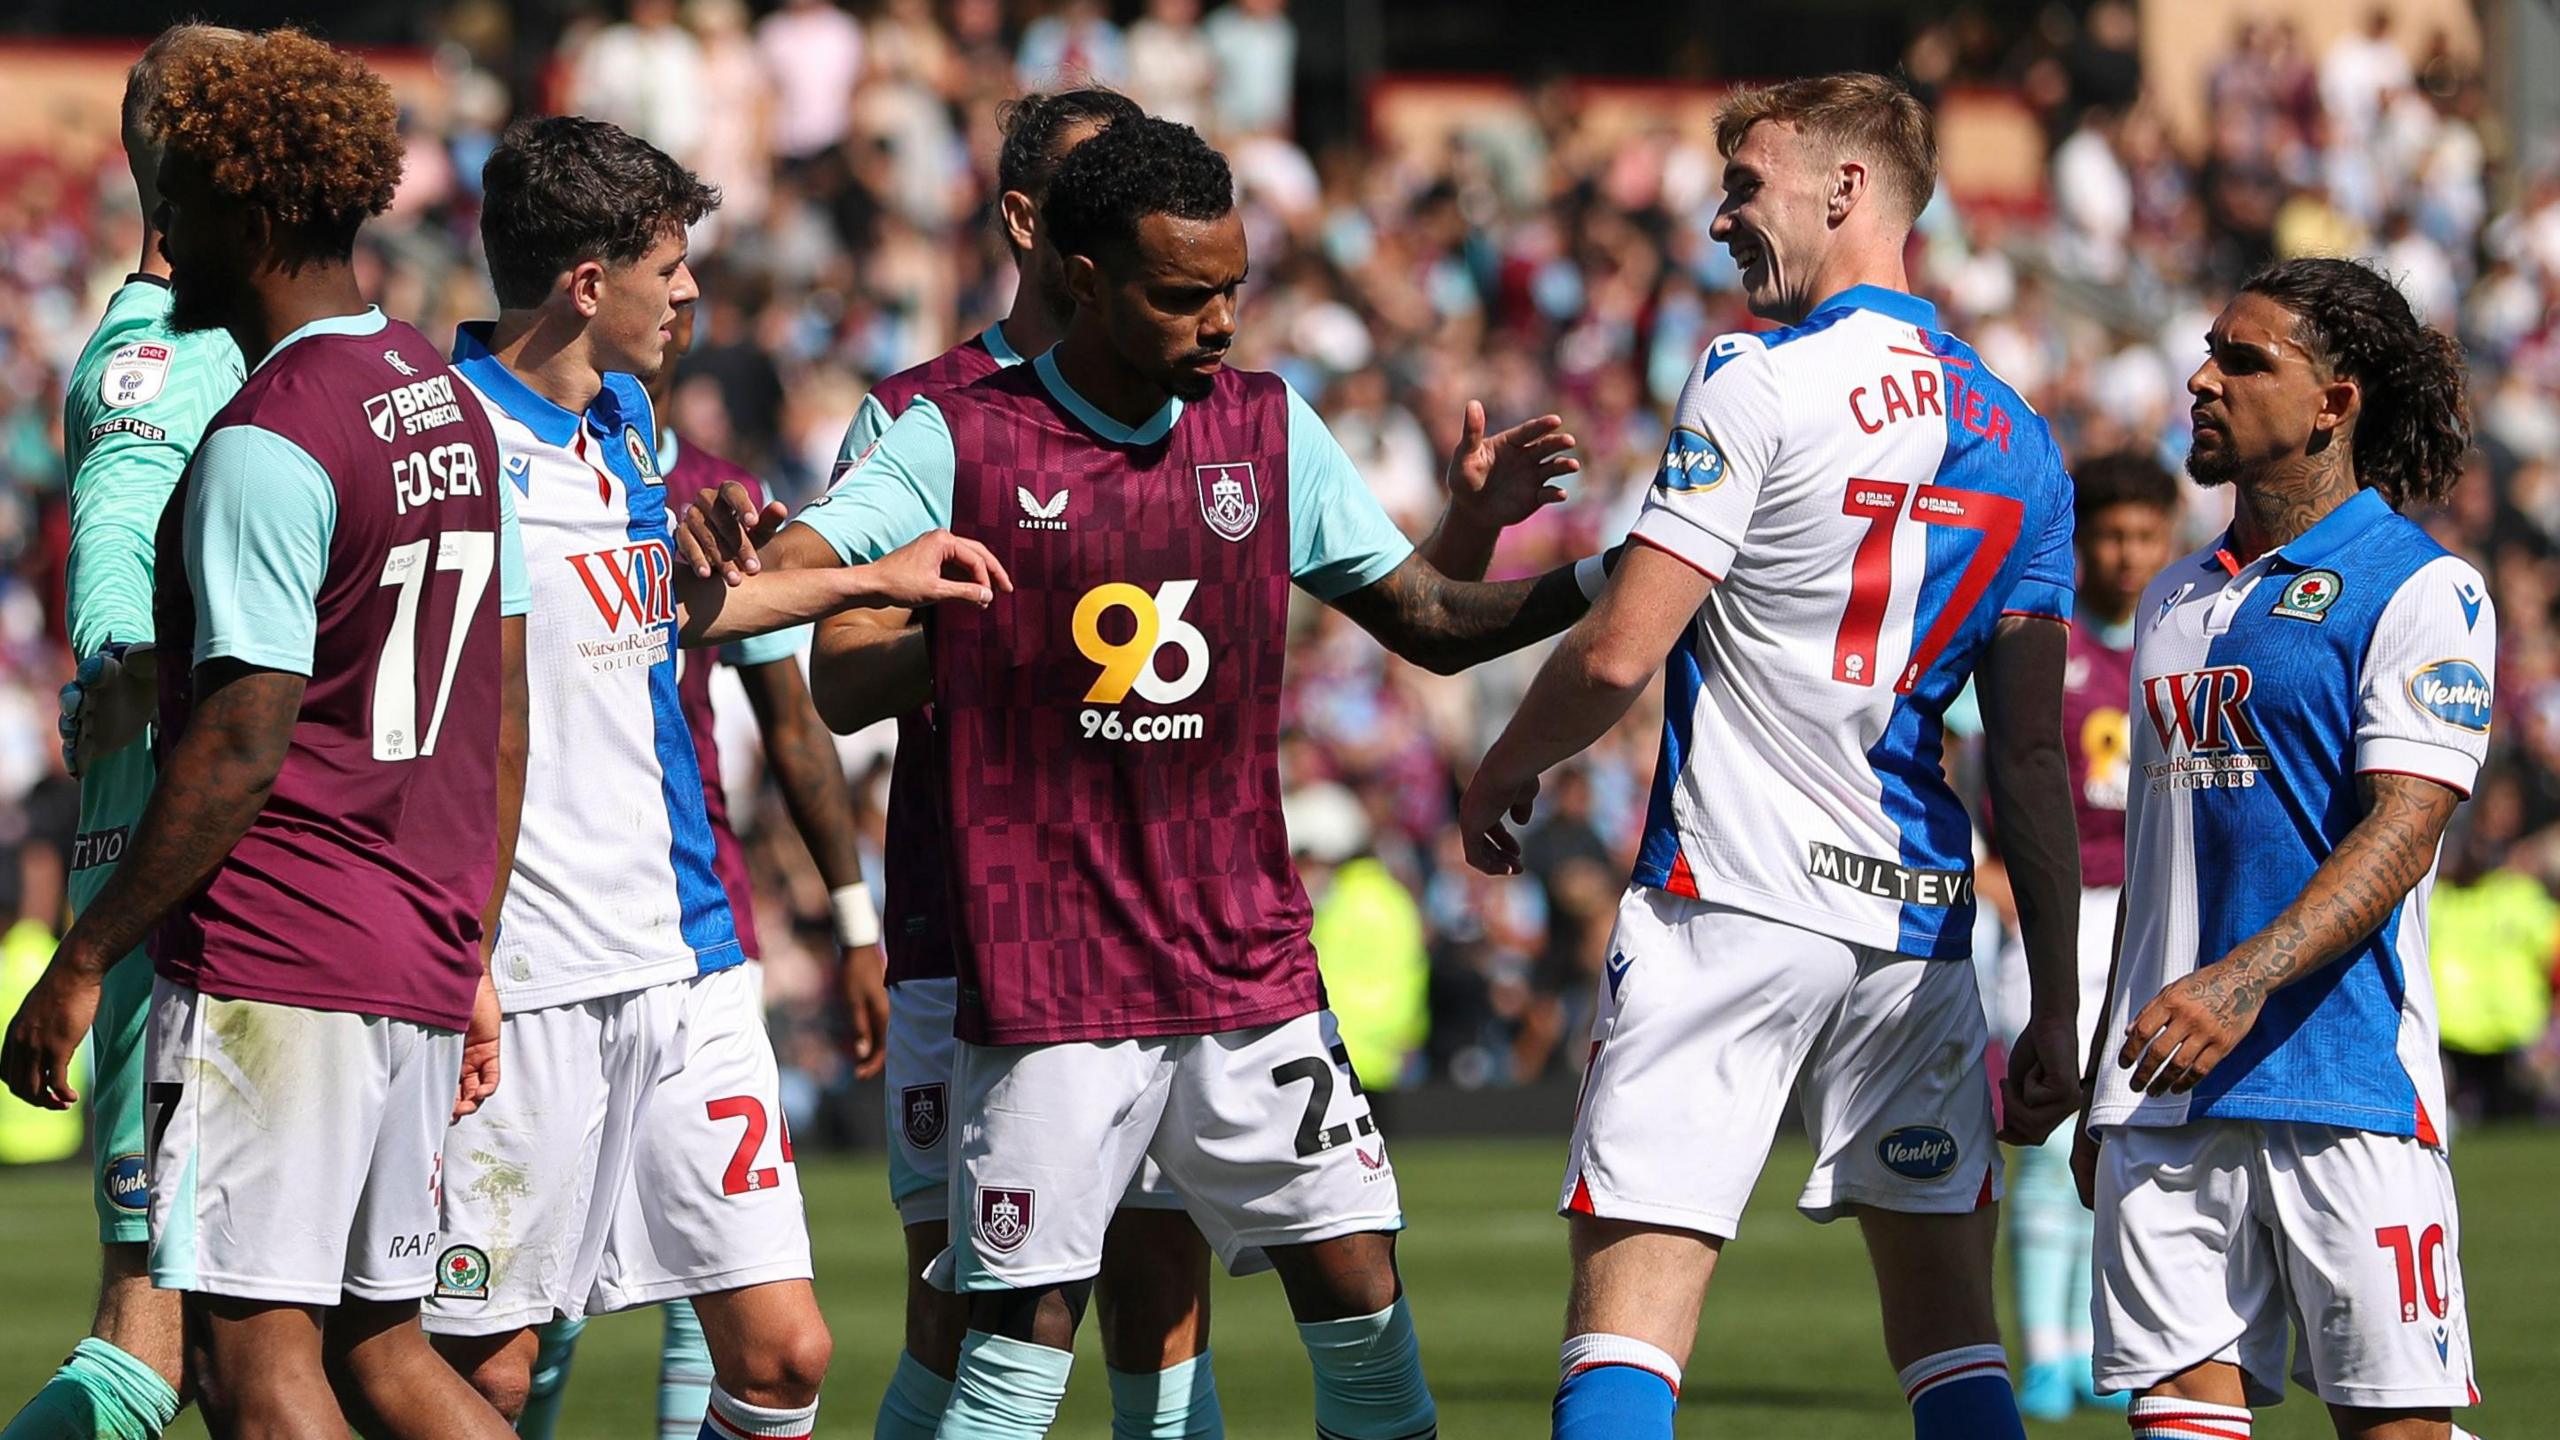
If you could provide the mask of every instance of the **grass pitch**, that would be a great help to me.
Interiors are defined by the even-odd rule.
[[[1562,1223],[1552,1216],[1560,1141],[1400,1142],[1395,1152],[1411,1228],[1400,1249],[1446,1434],[1454,1440],[1528,1440],[1546,1435],[1565,1270]],[[1777,1149],[1739,1238],[1726,1250],[1688,1377],[1679,1423],[1681,1436],[1906,1437],[1907,1414],[1882,1353],[1864,1255],[1853,1225],[1812,1226],[1791,1213],[1809,1153],[1789,1142]],[[2493,1440],[2560,1434],[2560,1370],[2551,1345],[2553,1279],[2560,1274],[2560,1134],[2526,1130],[2467,1134],[2456,1147],[2474,1347],[2486,1404],[2465,1420]],[[800,1166],[816,1237],[819,1289],[837,1341],[820,1435],[864,1438],[899,1345],[900,1246],[878,1163],[810,1158]],[[94,1281],[94,1230],[83,1170],[0,1171],[0,1272],[16,1302],[0,1308],[0,1416],[14,1410],[86,1330]],[[1213,1350],[1230,1433],[1237,1440],[1296,1440],[1311,1433],[1310,1379],[1275,1280],[1219,1281]],[[561,1433],[565,1440],[644,1440],[653,1434],[657,1322],[650,1312],[599,1319],[580,1346]],[[1108,1436],[1108,1398],[1090,1325],[1058,1436]],[[2260,1440],[2298,1440],[2330,1433],[2319,1403],[2301,1391],[2259,1421]],[[2031,1427],[2038,1437],[2122,1437],[2120,1418],[2086,1414],[2062,1425]],[[171,1434],[195,1440],[205,1432],[191,1414]]]

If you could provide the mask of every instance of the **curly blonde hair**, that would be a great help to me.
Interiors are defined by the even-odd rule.
[[[279,224],[327,239],[343,252],[364,220],[388,208],[403,170],[403,149],[391,87],[358,59],[294,29],[281,27],[231,45],[194,47],[168,58],[147,119],[168,153],[200,167],[216,192],[266,211]]]

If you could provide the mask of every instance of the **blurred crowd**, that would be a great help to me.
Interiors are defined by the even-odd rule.
[[[685,159],[727,196],[694,240],[704,319],[671,408],[687,441],[748,463],[786,500],[815,494],[866,385],[969,335],[1008,308],[1013,273],[989,221],[1001,102],[1019,90],[1093,77],[1207,133],[1233,160],[1254,259],[1236,360],[1282,373],[1323,412],[1389,511],[1418,535],[1440,508],[1440,466],[1470,396],[1504,422],[1552,410],[1566,415],[1586,462],[1572,497],[1507,536],[1495,574],[1530,573],[1616,540],[1642,501],[1677,388],[1709,338],[1749,325],[1726,252],[1708,239],[1721,164],[1703,134],[1593,135],[1566,82],[1531,89],[1524,117],[1423,152],[1383,141],[1309,154],[1292,115],[1296,41],[1286,0],[1063,1],[837,0],[640,0],[577,21],[533,69],[500,0],[458,0],[436,24],[442,100],[409,114],[409,169],[393,213],[366,232],[366,280],[385,307],[434,335],[491,310],[473,226],[478,167],[513,113],[533,106],[611,118]],[[2496,1059],[2461,1065],[2468,1104],[2511,1113],[2548,1103],[2560,1057],[2548,1025],[2560,878],[2560,408],[2560,176],[2523,172],[2471,65],[2442,36],[2398,33],[2380,18],[2315,53],[2285,26],[2235,22],[2211,73],[2202,133],[2180,137],[2144,80],[2133,10],[2104,0],[2009,33],[1966,10],[1913,35],[1903,65],[1923,97],[1988,83],[2023,97],[2049,147],[2044,205],[1969,208],[1942,191],[1914,240],[1915,282],[2054,425],[2072,456],[2135,448],[2178,468],[2187,442],[2184,383],[2223,295],[2257,264],[2309,252],[2370,256],[2471,353],[2479,446],[2468,483],[2430,527],[2492,576],[2503,629],[2494,760],[2451,840],[2436,905],[2439,966],[2487,999],[2448,1019],[2448,1043]],[[1464,868],[1450,822],[1457,788],[1534,673],[1534,653],[1447,680],[1394,661],[1338,614],[1306,605],[1292,646],[1284,757],[1295,839],[1320,899],[1319,947],[1367,1080],[1506,1085],[1571,1071],[1651,779],[1660,714],[1651,703],[1546,787],[1525,881],[1492,882]],[[56,926],[68,811],[53,738],[63,531],[59,382],[131,257],[136,218],[121,167],[68,176],[21,164],[0,206],[0,612],[0,849],[0,911]],[[841,1081],[823,997],[823,889],[757,777],[750,729],[731,737],[763,895],[777,1018],[805,1105]],[[877,835],[886,743],[863,736],[845,750]],[[2182,538],[2201,542],[2225,522],[2227,500],[2189,487]]]

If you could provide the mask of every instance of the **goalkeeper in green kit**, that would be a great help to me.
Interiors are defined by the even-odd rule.
[[[81,806],[68,889],[76,912],[105,887],[156,779],[147,730],[157,704],[151,650],[155,528],[207,423],[244,383],[244,360],[220,328],[178,336],[167,325],[171,297],[156,224],[158,144],[144,123],[164,65],[179,55],[244,38],[219,26],[181,25],[158,36],[128,74],[121,136],[140,198],[144,225],[139,268],[114,295],[67,384],[64,432],[72,522],[67,623],[80,670],[62,695],[65,761],[81,783]],[[3,1431],[0,1440],[147,1440],[172,1424],[180,1407],[183,1346],[178,1292],[154,1291],[149,1279],[143,1035],[154,973],[148,956],[136,950],[108,972],[94,1024],[90,1109],[103,1261],[93,1332]]]

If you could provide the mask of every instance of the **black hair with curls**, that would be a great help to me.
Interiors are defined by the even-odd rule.
[[[480,229],[496,298],[504,309],[531,309],[543,303],[564,273],[588,260],[626,266],[646,256],[671,230],[684,230],[719,206],[720,193],[656,147],[609,123],[564,115],[527,120],[510,127],[484,166]]]
[[[1062,255],[1083,255],[1107,267],[1135,251],[1141,218],[1158,213],[1195,221],[1217,220],[1234,206],[1233,180],[1226,159],[1188,126],[1144,115],[1117,123],[1069,153],[1057,166],[1042,213],[1054,244]]]
[[[1022,193],[1036,202],[1044,201],[1059,163],[1067,152],[1059,143],[1066,132],[1082,124],[1104,129],[1126,120],[1144,118],[1144,111],[1124,94],[1106,88],[1091,87],[1027,95],[1002,103],[997,118],[1004,140],[996,164],[1000,189]]]
[[[2100,455],[2073,467],[2076,525],[2084,533],[2098,514],[2115,506],[2128,504],[2145,506],[2174,515],[2182,502],[2175,478],[2154,457],[2140,451],[2121,451]]]
[[[2460,478],[2472,435],[2464,362],[2458,343],[2421,323],[2400,290],[2376,269],[2351,259],[2313,258],[2283,262],[2261,271],[2243,283],[2242,292],[2263,295],[2296,315],[2295,335],[2332,374],[2358,381],[2362,408],[2351,433],[2351,453],[2360,485],[2379,490],[2396,508],[2444,503]]]

